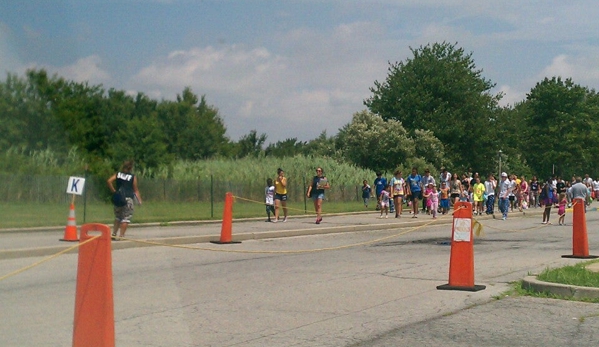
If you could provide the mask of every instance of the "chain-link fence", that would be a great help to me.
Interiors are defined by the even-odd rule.
[[[226,192],[231,192],[235,195],[247,199],[263,202],[264,198],[265,185],[254,182],[226,181],[210,176],[193,180],[153,179],[138,179],[138,186],[144,201],[184,202],[222,202]],[[68,176],[23,175],[0,174],[0,179],[2,183],[0,187],[0,202],[47,203],[61,203],[70,201],[70,196],[67,192]],[[90,203],[110,202],[110,194],[105,179],[91,175],[86,177],[83,199]],[[337,185],[331,181],[331,189],[326,192],[327,201],[343,202],[361,201],[361,185]],[[287,188],[289,201],[296,202],[305,201],[305,192],[311,179],[302,178],[298,179],[289,179]]]

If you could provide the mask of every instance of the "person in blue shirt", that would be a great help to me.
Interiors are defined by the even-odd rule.
[[[377,205],[376,210],[380,210],[380,198],[381,193],[385,188],[387,185],[387,179],[384,177],[382,177],[382,174],[380,171],[376,172],[376,176],[377,176],[374,181],[375,190],[377,198]]]
[[[412,218],[416,218],[419,211],[418,207],[418,203],[422,198],[422,176],[419,175],[416,167],[412,167],[412,172],[406,179],[406,187],[408,191],[412,205]]]

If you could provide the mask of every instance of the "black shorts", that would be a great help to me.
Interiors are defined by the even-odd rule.
[[[515,196],[509,196],[509,201],[515,201]]]
[[[411,201],[413,201],[417,199],[422,199],[422,192],[420,191],[418,192],[412,192],[410,198]]]
[[[287,199],[287,194],[281,194],[275,193],[274,198],[275,200],[286,201]]]
[[[451,193],[450,197],[453,199],[458,198],[459,198],[460,194],[458,193]]]
[[[275,212],[275,207],[272,205],[264,205],[266,206],[265,211],[266,209],[266,213],[270,213],[270,212],[274,214]]]

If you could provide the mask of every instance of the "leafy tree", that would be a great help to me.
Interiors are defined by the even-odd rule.
[[[493,148],[497,148],[497,152],[487,158],[487,161],[494,166],[487,172],[482,172],[483,174],[494,173],[499,176],[499,150],[501,150],[501,163],[502,171],[513,173],[520,175],[526,175],[527,179],[531,177],[532,172],[526,155],[529,150],[530,138],[526,133],[525,117],[530,111],[526,102],[520,102],[511,107],[504,107],[500,109],[495,113],[496,117],[492,119],[492,127],[496,132],[493,138],[494,143]]]
[[[15,146],[32,151],[46,149],[50,147],[66,155],[70,146],[66,138],[64,128],[53,115],[52,107],[56,99],[56,93],[65,85],[65,81],[56,77],[49,78],[44,70],[28,70],[24,79],[8,73],[5,83],[0,84],[0,130],[2,134],[0,141],[0,150]]]
[[[414,141],[409,137],[407,132],[403,127],[400,122],[391,119],[386,122],[379,116],[365,110],[354,114],[351,122],[341,128],[337,136],[337,145],[344,157],[350,160],[357,165],[377,171],[390,171],[405,162],[407,159],[415,156],[415,150]]]
[[[537,84],[527,96],[524,118],[526,126],[526,137],[529,142],[526,156],[534,171],[546,175],[552,174],[555,164],[558,173],[565,177],[575,174],[584,175],[591,168],[596,168],[597,150],[599,146],[599,106],[597,93],[574,83],[571,79],[562,80],[559,76],[545,79]]]
[[[177,101],[163,101],[157,106],[158,119],[166,136],[167,142],[167,151],[180,159],[189,160],[205,159],[227,152],[229,141],[225,135],[226,129],[217,109],[208,105],[204,96],[199,100],[190,88],[185,88],[182,94],[177,96]]]
[[[236,144],[236,157],[241,158],[248,156],[257,157],[264,153],[263,146],[268,136],[265,134],[258,135],[256,130],[251,130],[249,134],[242,136]]]
[[[265,156],[272,156],[280,158],[285,157],[292,157],[302,153],[307,143],[307,142],[298,141],[298,138],[288,138],[288,139],[274,143],[269,144],[265,150]]]
[[[442,166],[449,167],[453,165],[447,159],[444,152],[444,147],[440,140],[433,135],[432,131],[417,129],[415,132],[413,137],[415,150],[414,156],[416,157],[425,158],[427,162],[438,168]]]
[[[400,62],[390,64],[385,82],[376,81],[370,91],[374,94],[363,102],[369,110],[387,120],[398,120],[413,137],[418,129],[429,130],[444,145],[446,155],[449,161],[462,168],[478,165],[484,166],[488,157],[496,152],[491,121],[497,108],[497,103],[502,94],[495,96],[489,92],[495,85],[482,77],[482,70],[477,69],[472,58],[472,54],[466,54],[462,48],[443,42],[412,49],[413,58]]]
[[[341,156],[337,146],[337,137],[331,136],[332,137],[327,136],[326,130],[323,130],[318,137],[310,141],[303,146],[303,151],[305,156],[328,157],[335,157],[339,158]]]

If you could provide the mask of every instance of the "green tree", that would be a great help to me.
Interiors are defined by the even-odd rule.
[[[566,177],[574,174],[583,175],[596,166],[597,150],[599,146],[599,105],[597,93],[574,83],[571,79],[562,80],[559,76],[545,79],[537,84],[527,96],[525,119],[526,136],[529,142],[526,156],[534,171],[542,175],[548,175],[552,173],[555,165],[557,169],[556,173]]]
[[[416,153],[414,143],[399,121],[393,120],[384,121],[381,117],[365,110],[354,114],[351,122],[340,129],[336,139],[337,145],[343,156],[359,166],[370,169],[374,171],[390,171],[399,166],[410,158],[414,157]]]
[[[264,153],[263,146],[268,136],[265,134],[258,135],[256,130],[251,130],[249,134],[242,136],[239,141],[235,144],[236,152],[236,157],[241,158],[248,156],[253,157],[257,157]]]
[[[163,101],[157,106],[158,118],[167,139],[167,151],[180,159],[189,160],[206,159],[221,154],[226,154],[229,147],[229,139],[225,136],[226,130],[223,121],[215,107],[208,105],[204,95],[199,100],[190,88],[185,88],[182,94],[177,96],[177,101]]]
[[[2,134],[0,141],[0,150],[15,146],[31,151],[50,148],[63,154],[67,153],[70,147],[65,135],[65,130],[61,123],[55,118],[52,109],[56,101],[59,90],[65,86],[65,81],[54,76],[50,78],[44,70],[28,70],[24,79],[12,74],[8,74],[5,82],[0,85],[0,130]]]
[[[326,130],[323,130],[318,137],[314,139],[307,142],[303,148],[303,154],[307,156],[324,157],[341,157],[340,152],[337,147],[337,137],[333,136],[328,137]]]
[[[495,85],[482,77],[482,70],[477,70],[471,54],[466,54],[463,49],[451,44],[443,42],[412,49],[413,58],[400,62],[390,64],[385,82],[376,81],[370,91],[374,94],[363,102],[369,110],[387,120],[398,120],[413,137],[418,129],[428,130],[443,143],[448,161],[461,168],[480,166],[480,170],[486,169],[487,158],[497,151],[493,135],[492,120],[498,107],[497,103],[502,94],[492,95],[490,91]]]
[[[289,138],[282,141],[278,141],[274,143],[269,144],[265,150],[265,156],[272,156],[280,158],[285,157],[292,157],[303,153],[306,142],[298,141],[298,138]]]

